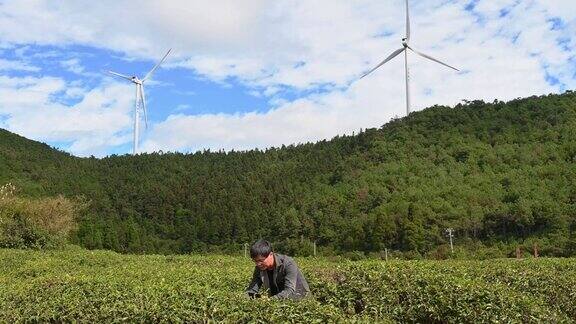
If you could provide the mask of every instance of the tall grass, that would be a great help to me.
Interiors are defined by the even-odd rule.
[[[9,183],[0,188],[0,248],[31,248],[42,249],[59,247],[65,244],[71,232],[77,229],[77,220],[80,213],[86,207],[86,203],[78,199],[74,200],[62,196],[38,198],[33,199],[18,196],[16,187]]]

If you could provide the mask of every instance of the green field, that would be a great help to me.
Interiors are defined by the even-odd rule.
[[[299,302],[277,301],[266,298],[251,300],[244,298],[242,293],[249,280],[253,266],[248,258],[225,256],[147,256],[123,255],[106,251],[94,251],[73,248],[59,251],[0,250],[0,322],[70,322],[281,322],[472,322],[576,322],[576,259],[505,259],[485,261],[353,261],[306,258],[297,259],[311,286],[315,298]]]

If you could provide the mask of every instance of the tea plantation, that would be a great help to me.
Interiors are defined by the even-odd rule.
[[[300,302],[278,301],[265,298],[251,300],[243,297],[243,291],[249,280],[253,266],[250,260],[241,257],[221,256],[142,256],[117,254],[113,252],[72,249],[57,251],[31,251],[2,249],[0,256],[0,322],[262,322],[441,322],[445,323],[478,322],[528,322],[569,323],[576,322],[576,259],[541,259],[469,261],[353,261],[306,258],[296,259],[310,284],[314,297]]]

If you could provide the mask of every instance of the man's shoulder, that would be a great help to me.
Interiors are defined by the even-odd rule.
[[[293,258],[287,255],[276,253],[275,254],[276,259],[279,264],[293,264],[295,263]]]

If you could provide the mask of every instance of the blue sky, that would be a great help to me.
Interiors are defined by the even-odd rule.
[[[138,2],[128,1],[72,1],[58,4],[44,0],[0,0],[0,127],[80,156],[101,156],[130,153],[132,145],[134,89],[129,82],[105,74],[106,70],[143,77],[170,47],[173,52],[146,85],[149,127],[140,134],[141,151],[242,150],[321,140],[371,127],[381,126],[394,117],[405,115],[404,65],[402,57],[397,57],[366,78],[358,80],[359,76],[398,48],[404,33],[404,1],[346,0],[279,1],[246,0]],[[576,0],[433,0],[421,1],[411,0],[412,46],[462,70],[456,72],[415,55],[410,55],[412,110],[420,110],[435,104],[454,105],[463,99],[506,100],[518,97],[560,92],[576,88]],[[130,9],[135,4],[139,5],[137,14]]]

